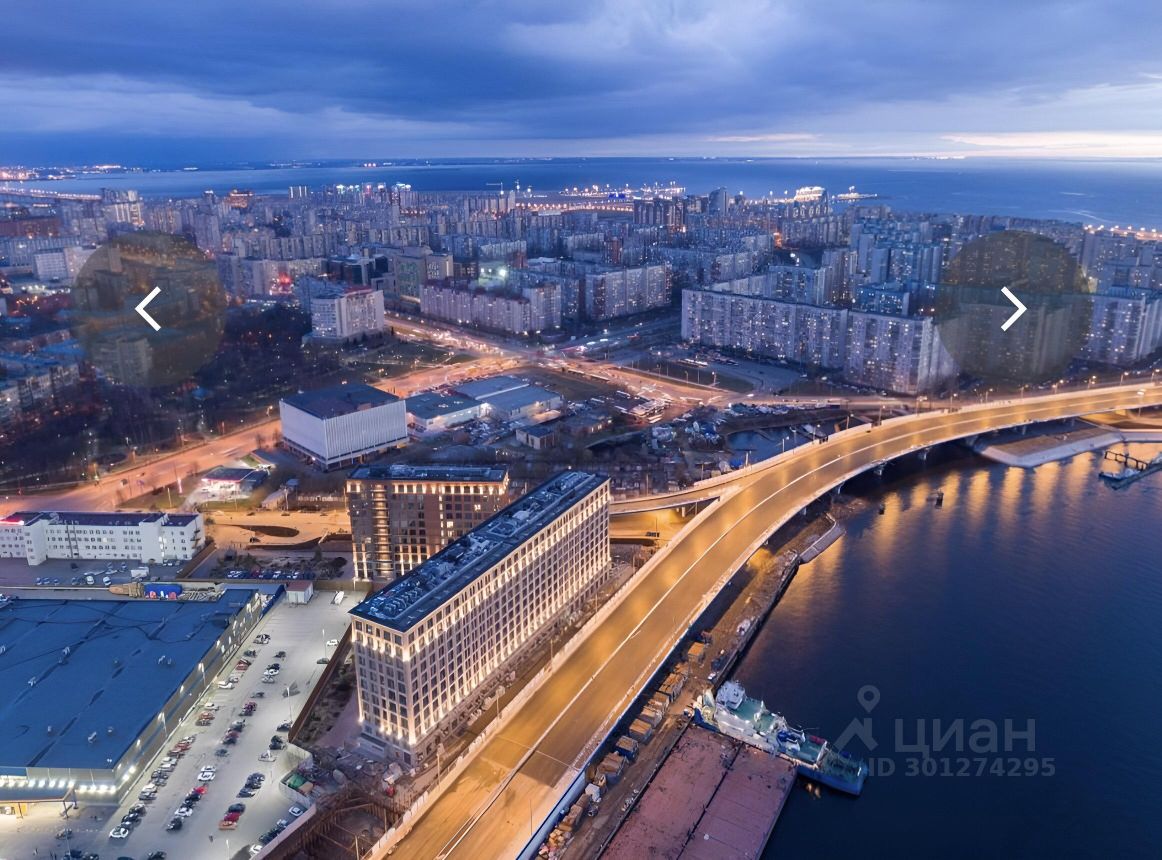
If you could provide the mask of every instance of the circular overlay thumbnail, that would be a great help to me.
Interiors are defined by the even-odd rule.
[[[175,235],[145,232],[120,235],[101,246],[87,259],[72,289],[72,328],[89,361],[110,379],[122,385],[151,388],[171,385],[186,379],[213,357],[221,339],[227,302],[214,261],[187,239]]]

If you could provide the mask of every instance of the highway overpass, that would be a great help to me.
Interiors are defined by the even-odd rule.
[[[859,473],[919,449],[1007,427],[1128,408],[1162,405],[1162,387],[1133,385],[1035,396],[900,417],[835,433],[827,442],[807,445],[731,475],[718,501],[708,506],[639,572],[603,622],[566,657],[559,657],[555,671],[495,735],[480,745],[477,755],[413,824],[395,848],[392,856],[419,860],[516,856],[556,802],[561,783],[576,774],[593,751],[592,738],[609,729],[611,718],[626,708],[719,588],[773,532],[816,498]]]

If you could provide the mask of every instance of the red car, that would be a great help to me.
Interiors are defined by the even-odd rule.
[[[207,789],[206,785],[200,785],[195,787],[190,791],[199,795],[204,795]]]
[[[236,822],[241,818],[241,813],[237,812],[230,812],[223,816],[223,821]]]

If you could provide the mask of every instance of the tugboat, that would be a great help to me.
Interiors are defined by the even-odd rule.
[[[867,763],[835,748],[828,741],[791,725],[782,715],[767,710],[763,702],[746,696],[745,689],[735,681],[726,681],[716,693],[708,689],[696,701],[695,717],[699,724],[791,761],[800,775],[842,792],[856,796],[860,794],[868,773]]]

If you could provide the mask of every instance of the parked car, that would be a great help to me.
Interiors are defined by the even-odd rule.
[[[171,832],[174,831],[181,830],[183,826],[183,818],[174,816],[166,825],[166,830]]]
[[[234,803],[229,806],[227,811],[230,812],[244,813],[246,809],[246,805],[243,803]]]
[[[277,756],[275,753],[268,750],[264,752],[258,757],[260,761],[267,762],[272,762],[276,760]]]
[[[223,830],[231,830],[237,828],[237,821],[224,819],[218,823],[218,829]]]
[[[126,839],[130,835],[130,830],[124,827],[119,826],[110,831],[110,838],[120,840]]]

